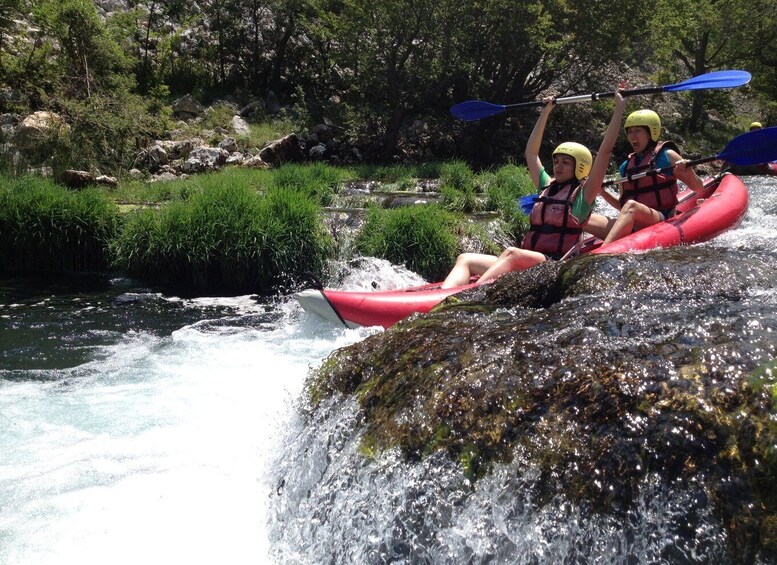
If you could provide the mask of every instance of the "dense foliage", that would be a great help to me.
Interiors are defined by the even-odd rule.
[[[68,192],[50,181],[34,177],[11,179],[0,177],[0,271],[51,272],[77,272],[105,270],[109,263],[108,244],[115,235],[118,224],[118,211],[114,203],[104,195],[94,190]]]
[[[774,53],[777,46],[777,6],[772,0],[750,0],[746,2],[729,2],[725,0],[661,0],[657,3],[656,16],[646,29],[650,31],[651,44],[658,60],[667,62],[666,68],[670,75],[695,76],[717,68],[747,68],[754,76],[752,88],[762,99],[765,111],[765,122],[777,123],[777,108],[773,105],[777,95],[777,67]],[[719,103],[720,93],[713,91],[698,91],[693,94],[693,107],[688,120],[689,129],[696,132],[704,126],[702,110]]]
[[[401,208],[390,210],[375,208],[370,209],[366,222],[357,239],[357,249],[365,255],[385,258],[394,264],[404,264],[409,269],[420,274],[428,280],[442,280],[454,262],[459,249],[459,244],[454,234],[459,222],[456,216],[439,208],[436,204],[428,206]]]
[[[127,0],[128,8],[101,18],[92,0],[4,0],[0,6],[0,86],[0,112],[57,109],[72,123],[71,155],[114,170],[128,165],[131,150],[166,127],[165,101],[190,92],[206,103],[226,94],[249,100],[261,97],[260,110],[270,109],[271,101],[294,110],[299,121],[331,119],[375,158],[402,154],[404,130],[418,120],[447,124],[448,131],[462,124],[451,124],[448,109],[454,103],[470,98],[512,102],[535,99],[550,87],[561,95],[615,87],[621,63],[663,70],[660,78],[672,81],[719,68],[747,68],[755,74],[751,90],[761,99],[765,122],[777,121],[777,64],[777,20],[774,3],[768,0],[740,3],[715,0],[662,0],[656,4],[637,0],[560,1],[455,0],[202,0],[196,12],[181,0]],[[698,92],[687,125],[692,130],[704,127],[703,108],[727,107],[719,92]],[[493,135],[499,124],[481,123],[476,135]],[[429,139],[429,145],[442,145],[451,157],[457,151],[444,139]]]
[[[263,195],[257,194],[256,189],[220,175],[207,175],[197,179],[198,186],[188,200],[171,202],[158,209],[144,209],[129,215],[125,226],[113,244],[116,266],[131,276],[170,287],[192,291],[253,292],[269,294],[286,285],[298,283],[310,273],[317,278],[322,276],[326,260],[332,253],[332,241],[320,222],[320,208],[301,191],[288,188],[273,188]]]
[[[327,260],[334,251],[332,238],[322,223],[319,205],[307,195],[312,191],[306,186],[276,187],[269,176],[249,171],[242,174],[211,174],[169,183],[166,190],[158,183],[154,197],[163,202],[159,205],[119,209],[112,197],[96,189],[70,191],[47,179],[31,175],[13,179],[0,175],[0,273],[72,273],[116,271],[168,289],[193,292],[272,293],[308,282],[310,276],[323,278]],[[144,198],[153,195],[146,191],[135,194]]]

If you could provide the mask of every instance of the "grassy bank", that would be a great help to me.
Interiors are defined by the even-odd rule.
[[[0,177],[0,272],[17,271],[30,273],[47,272],[81,272],[106,270],[111,262],[108,246],[119,228],[118,207],[103,194],[95,190],[85,190],[77,193],[69,192],[48,180],[35,177],[26,177],[15,179]]]
[[[175,181],[154,183],[122,182],[117,189],[91,189],[75,192],[38,177],[0,178],[0,272],[47,273],[116,272],[163,288],[192,293],[270,293],[304,284],[313,277],[326,280],[327,261],[340,251],[323,222],[322,206],[332,205],[346,181],[375,180],[399,190],[411,190],[420,179],[437,179],[443,196],[439,205],[387,209],[372,205],[353,249],[360,253],[380,257],[408,267],[429,279],[442,278],[462,248],[462,240],[477,241],[483,251],[498,252],[487,233],[464,217],[467,212],[488,210],[498,212],[503,232],[517,240],[526,229],[526,219],[519,210],[515,199],[534,190],[525,168],[512,166],[474,174],[465,163],[453,162],[412,167],[332,167],[322,164],[285,166],[271,171],[235,168]]]

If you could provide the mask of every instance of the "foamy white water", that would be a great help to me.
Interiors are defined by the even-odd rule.
[[[333,350],[362,339],[378,329],[349,330],[336,327],[301,311],[293,299],[267,307],[245,297],[235,299],[201,299],[188,303],[191,308],[229,307],[229,317],[200,321],[163,336],[131,332],[95,354],[93,360],[74,368],[43,372],[35,370],[0,381],[0,563],[11,565],[205,563],[254,564],[267,562],[266,502],[274,486],[266,481],[267,470],[295,422],[294,407],[310,369]],[[270,322],[260,322],[268,310],[274,315]],[[246,317],[257,316],[257,322],[245,322]]]

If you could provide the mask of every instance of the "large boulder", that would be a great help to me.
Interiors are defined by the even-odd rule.
[[[148,149],[145,156],[145,164],[148,169],[153,172],[157,171],[162,166],[168,164],[169,158],[167,151],[159,145],[155,144]]]
[[[94,184],[95,178],[92,174],[87,171],[75,170],[66,170],[62,179],[65,185],[70,188],[82,188],[92,184]]]
[[[265,170],[272,168],[270,164],[262,160],[261,156],[257,155],[254,156],[250,156],[243,159],[241,164],[245,167],[260,169]]]
[[[298,137],[295,133],[293,133],[270,143],[260,151],[259,155],[262,161],[275,166],[290,162],[300,162],[304,160],[305,156]]]
[[[219,142],[218,147],[225,150],[230,154],[236,152],[238,148],[236,140],[232,137],[226,137]]]
[[[173,102],[171,106],[174,117],[184,120],[190,120],[202,116],[205,112],[205,107],[189,94],[188,94]]]
[[[196,173],[218,169],[226,163],[229,153],[223,149],[203,146],[191,151],[188,158],[180,168],[185,173]]]
[[[118,180],[114,177],[103,175],[95,175],[87,171],[75,170],[66,170],[63,176],[63,181],[66,186],[70,188],[83,188],[92,185],[102,185],[114,188],[118,187]]]
[[[179,140],[159,140],[154,143],[165,150],[171,159],[187,158],[192,150],[200,146],[202,140],[195,138],[189,138],[191,139]]]
[[[46,111],[38,111],[25,117],[15,130],[13,138],[13,143],[19,147],[26,148],[34,147],[40,144],[51,140],[54,137],[66,133],[69,128],[62,117],[55,113]]]

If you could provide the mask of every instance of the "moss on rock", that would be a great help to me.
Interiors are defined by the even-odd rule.
[[[476,480],[495,463],[509,461],[519,453],[539,467],[542,475],[535,500],[549,502],[560,492],[601,512],[622,512],[635,500],[640,483],[648,476],[660,476],[668,487],[702,485],[730,537],[732,550],[743,555],[775,555],[775,537],[769,528],[777,516],[777,499],[773,487],[777,465],[777,415],[771,364],[755,366],[741,354],[725,319],[712,322],[719,337],[714,344],[688,337],[680,340],[663,319],[643,316],[633,323],[652,324],[651,328],[631,328],[626,321],[617,322],[605,311],[594,317],[592,303],[572,314],[558,301],[589,295],[593,288],[637,288],[644,297],[670,294],[736,297],[740,283],[706,274],[701,264],[669,271],[632,257],[592,257],[566,264],[548,264],[527,272],[507,275],[492,285],[461,294],[427,315],[408,318],[390,330],[334,353],[311,382],[311,400],[321,399],[326,391],[356,396],[364,412],[363,451],[373,455],[396,446],[412,461],[441,450],[460,465],[465,476]],[[653,339],[619,341],[620,335],[658,334]],[[608,301],[599,299],[597,307],[604,309]]]

